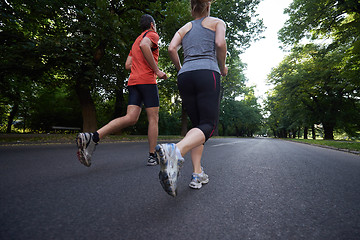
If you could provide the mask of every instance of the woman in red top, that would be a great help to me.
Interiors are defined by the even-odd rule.
[[[143,32],[135,41],[125,63],[125,68],[131,71],[128,83],[129,99],[126,115],[113,120],[96,132],[92,133],[79,133],[77,137],[78,152],[77,153],[79,161],[86,166],[90,167],[92,154],[99,140],[110,134],[118,131],[126,127],[134,125],[138,120],[141,110],[142,103],[146,109],[149,124],[148,129],[149,154],[148,165],[157,165],[158,161],[155,152],[155,147],[157,142],[158,132],[158,124],[159,102],[158,90],[156,82],[156,77],[163,79],[167,79],[166,74],[157,67],[159,54],[158,43],[159,37],[156,31],[156,25],[152,16],[147,14],[142,16],[140,22]]]

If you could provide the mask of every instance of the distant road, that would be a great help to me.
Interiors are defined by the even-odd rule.
[[[109,143],[100,144],[94,154],[93,165],[89,168],[80,164],[76,158],[76,146],[67,144],[0,147],[0,239],[34,239],[38,240],[61,239],[102,239],[177,239],[278,239],[291,240],[296,239],[317,240],[360,239],[360,156],[329,149],[275,139],[261,138],[221,138],[209,140],[205,147],[203,166],[211,181],[200,190],[193,190],[188,187],[192,171],[190,158],[186,155],[186,161],[179,182],[178,197],[172,198],[163,191],[157,178],[159,167],[146,167],[147,153],[147,142]]]

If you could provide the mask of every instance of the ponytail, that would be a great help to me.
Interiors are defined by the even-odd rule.
[[[191,8],[193,16],[195,12],[197,14],[203,15],[207,8],[213,1],[209,0],[191,0]]]

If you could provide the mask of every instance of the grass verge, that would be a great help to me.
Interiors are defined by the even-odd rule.
[[[75,139],[77,134],[0,134],[0,145],[29,144],[37,144],[60,143],[64,143],[75,144]],[[290,139],[288,138],[283,140],[288,140],[310,144],[315,145],[331,147],[332,148],[356,152],[356,153],[360,154],[360,142],[350,141],[325,140],[301,139]],[[139,141],[147,141],[147,135],[110,135],[103,139],[102,142],[116,142]],[[158,141],[177,141],[183,138],[180,136],[164,136],[162,135],[158,137]]]
[[[332,147],[332,148],[346,150],[360,152],[360,142],[352,141],[348,141],[328,140],[322,140],[304,139],[287,139],[285,140],[290,140],[292,141],[305,143],[315,145],[325,146]]]
[[[77,134],[0,134],[0,145],[19,144],[36,144],[57,143],[75,143],[75,139]],[[141,135],[111,135],[104,138],[101,142],[111,142],[132,141],[147,141],[147,136]],[[172,141],[176,140],[181,139],[181,136],[159,136],[158,139],[160,141]]]

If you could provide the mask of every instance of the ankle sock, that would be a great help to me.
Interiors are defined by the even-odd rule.
[[[94,132],[93,134],[93,138],[92,136],[94,142],[97,143],[98,143],[100,139],[99,136],[98,132]]]
[[[176,149],[176,154],[178,159],[182,159],[183,158],[181,154],[180,150],[177,146],[175,149]]]

